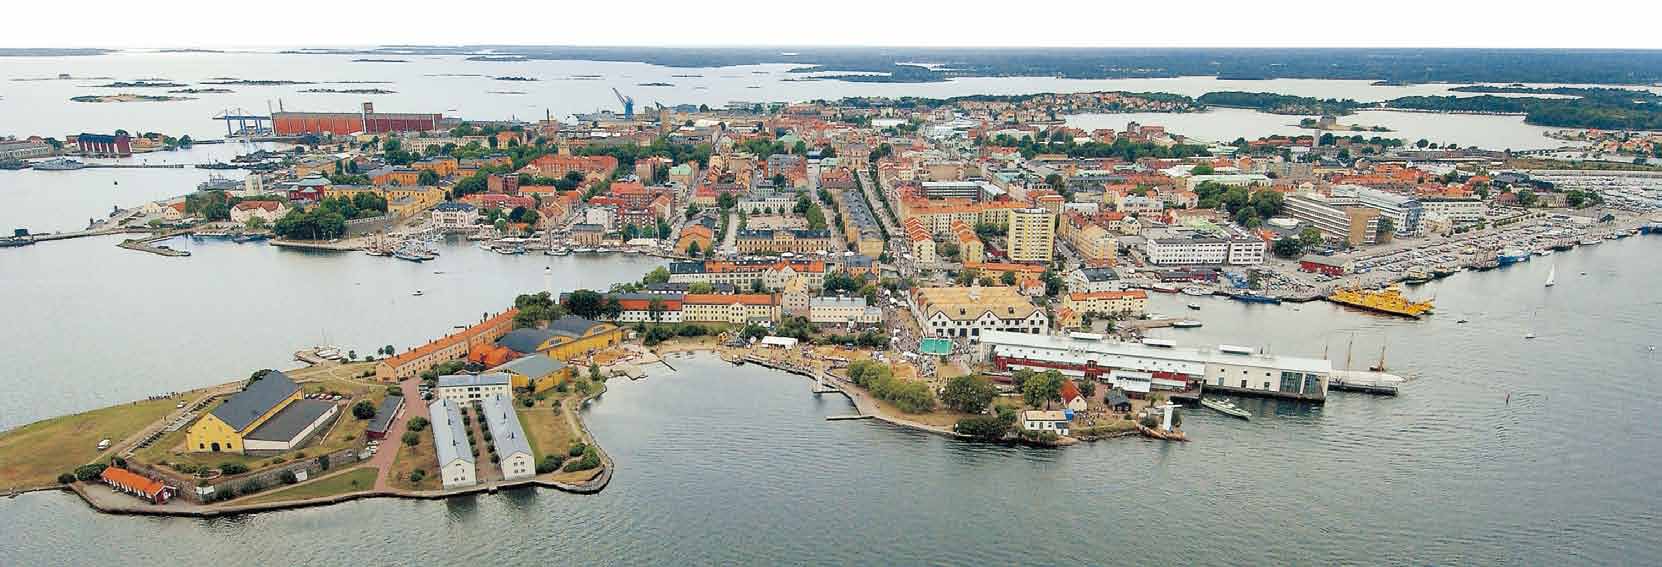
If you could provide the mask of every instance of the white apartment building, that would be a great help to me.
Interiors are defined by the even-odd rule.
[[[1261,239],[1243,237],[1226,239],[1212,237],[1195,236],[1191,237],[1149,238],[1146,247],[1149,262],[1156,265],[1254,265],[1264,262],[1265,244]]]
[[[504,480],[515,480],[535,476],[535,466],[534,457],[513,405],[511,395],[495,395],[483,399],[480,411],[491,433],[491,441]]]
[[[459,403],[448,399],[435,399],[429,404],[430,428],[433,434],[442,486],[447,489],[471,486],[477,483],[474,455],[466,434],[466,427],[462,422]]]
[[[476,207],[467,203],[448,201],[436,205],[431,212],[433,222],[439,230],[448,231],[458,231],[467,230],[477,223],[479,215]]]
[[[1426,216],[1436,215],[1455,222],[1475,222],[1483,220],[1487,211],[1487,206],[1482,200],[1473,198],[1469,199],[1429,198],[1420,201]]]
[[[809,300],[809,320],[814,323],[833,324],[876,324],[882,320],[882,310],[874,306],[868,306],[864,297],[816,297]]]
[[[511,376],[506,373],[497,372],[475,375],[448,375],[439,377],[434,398],[454,401],[458,403],[477,401],[493,395],[511,395]]]

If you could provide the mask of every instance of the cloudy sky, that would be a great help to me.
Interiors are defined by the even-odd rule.
[[[1651,26],[1662,13],[1662,2],[1622,0],[1593,3],[1597,10],[1519,2],[1392,0],[1388,2],[1305,2],[1052,0],[1048,2],[838,0],[829,2],[640,0],[611,2],[557,0],[431,1],[278,0],[274,2],[83,0],[70,4],[34,1],[9,2],[0,47],[217,47],[358,46],[393,44],[662,45],[666,46],[783,45],[1175,47],[1179,46],[1292,47],[1455,47],[1662,48],[1662,37]]]

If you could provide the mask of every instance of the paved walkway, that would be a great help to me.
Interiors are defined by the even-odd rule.
[[[380,491],[389,490],[395,457],[402,444],[401,438],[406,430],[409,419],[417,415],[428,419],[428,410],[426,405],[420,398],[418,387],[420,379],[411,377],[400,384],[405,400],[405,406],[401,416],[395,419],[386,436],[382,441],[381,447],[367,463],[380,470],[373,490]]]

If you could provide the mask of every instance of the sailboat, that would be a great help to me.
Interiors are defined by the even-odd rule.
[[[1369,370],[1373,372],[1380,372],[1382,373],[1386,371],[1386,349],[1388,345],[1388,339],[1386,343],[1382,344],[1378,365],[1370,366]]]
[[[1555,285],[1556,271],[1556,266],[1554,266],[1549,270],[1549,274],[1544,284],[1545,287],[1552,287]]]

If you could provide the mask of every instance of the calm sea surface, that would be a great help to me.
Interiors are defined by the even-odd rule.
[[[935,83],[866,83],[802,80],[807,75],[787,72],[796,65],[773,64],[710,68],[675,68],[628,62],[560,61],[490,62],[468,61],[458,56],[409,56],[406,63],[354,63],[358,56],[257,53],[164,53],[132,51],[91,57],[11,57],[0,70],[0,134],[42,134],[60,136],[86,131],[155,131],[203,138],[224,136],[226,125],[211,118],[230,108],[261,114],[280,105],[289,110],[355,112],[362,101],[373,101],[382,112],[438,112],[469,119],[539,119],[550,113],[557,117],[618,107],[612,88],[634,97],[643,109],[653,103],[725,105],[730,102],[794,101],[859,96],[906,96],[945,97],[978,94],[1016,94],[1118,90],[1137,92],[1166,92],[1194,96],[1214,91],[1272,92],[1300,96],[1378,101],[1407,96],[1470,95],[1447,91],[1452,85],[1375,86],[1364,80],[1281,79],[1256,81],[1220,80],[1210,77],[1086,80],[1045,77],[967,78]],[[138,103],[77,103],[69,100],[74,96],[124,93],[164,95],[175,88],[102,88],[113,80],[159,79],[190,85],[182,88],[227,88],[231,93],[173,95],[195,97],[185,101]],[[200,84],[225,79],[302,81],[315,84],[265,86]],[[1487,145],[1481,133],[1466,136],[1463,127],[1436,138],[1463,145]],[[381,95],[300,92],[315,89],[381,89],[395,92]],[[1487,117],[1474,127],[1505,129],[1517,118]],[[19,80],[57,77],[62,72],[79,78],[64,80]],[[1250,133],[1245,130],[1216,136],[1228,140]],[[1431,137],[1405,128],[1400,136]],[[535,81],[495,80],[504,76],[531,78]],[[1389,121],[1370,120],[1363,123],[1398,127]],[[1201,136],[1175,127],[1173,132]],[[1144,124],[1168,124],[1150,118]]]
[[[641,382],[618,381],[584,416],[620,466],[611,487],[594,497],[530,490],[438,502],[364,501],[338,506],[214,520],[132,518],[97,515],[69,494],[38,493],[0,501],[0,564],[272,562],[303,564],[422,564],[440,556],[457,563],[644,564],[821,564],[1114,563],[1158,556],[1186,564],[1645,564],[1662,555],[1662,441],[1654,425],[1662,404],[1662,356],[1647,349],[1662,336],[1658,239],[1638,236],[1487,273],[1465,273],[1412,291],[1438,300],[1439,314],[1422,323],[1377,317],[1320,303],[1272,307],[1202,299],[1204,328],[1165,334],[1181,341],[1243,343],[1286,354],[1331,354],[1340,365],[1353,335],[1356,367],[1374,363],[1385,344],[1390,369],[1414,378],[1396,399],[1336,393],[1324,407],[1245,399],[1256,419],[1243,422],[1192,409],[1184,421],[1195,441],[1181,446],[1127,438],[1050,451],[959,442],[869,422],[825,422],[851,408],[842,398],[814,398],[800,378],[708,360],[681,360]],[[191,246],[196,255],[181,261],[122,251],[107,240],[86,240],[0,256],[0,307],[14,324],[0,326],[0,409],[6,426],[165,390],[223,381],[320,339],[360,347],[390,341],[403,347],[502,303],[508,293],[540,286],[545,257],[502,257],[459,246],[421,266],[355,255],[339,257],[215,243]],[[628,278],[652,262],[555,258],[560,289]],[[1184,296],[1157,296],[1151,310],[1186,314]],[[1556,288],[1541,287],[1550,262],[1560,269]]]

